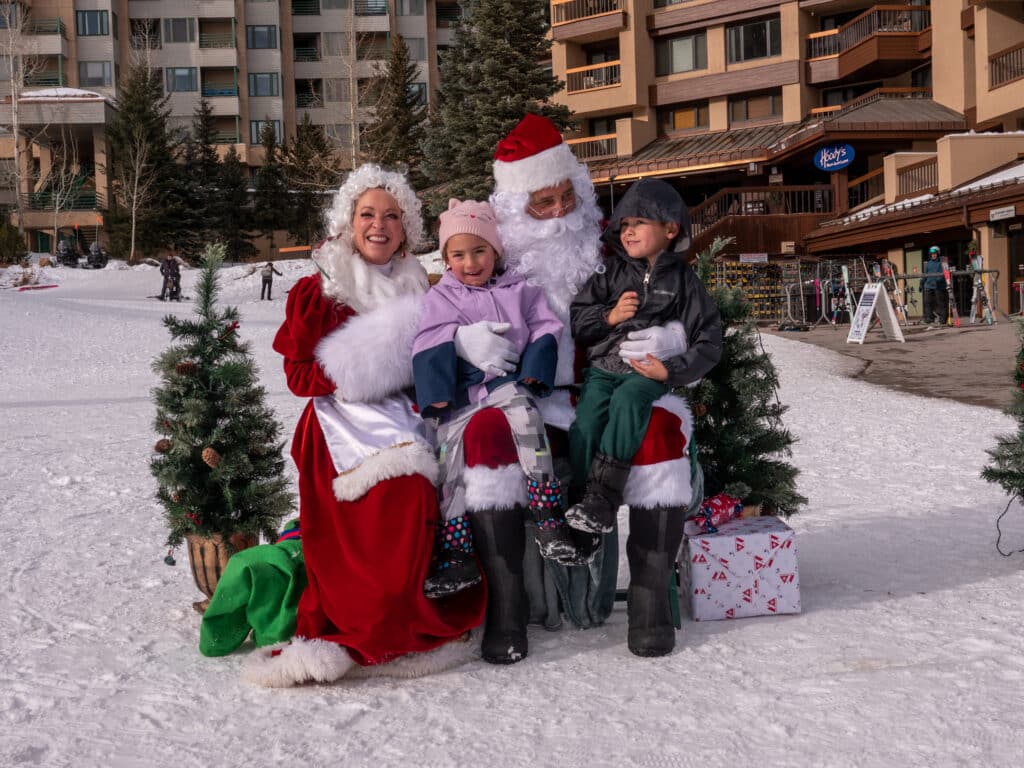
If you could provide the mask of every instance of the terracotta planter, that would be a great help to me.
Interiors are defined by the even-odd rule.
[[[192,607],[200,614],[204,613],[213,595],[220,577],[228,562],[231,552],[219,534],[208,536],[196,534],[187,534],[186,539],[190,564],[196,585],[201,592],[207,596],[205,600],[194,602]],[[257,545],[257,536],[235,533],[229,539],[234,552]]]

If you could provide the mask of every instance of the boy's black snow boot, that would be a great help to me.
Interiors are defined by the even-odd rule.
[[[671,652],[675,644],[675,628],[670,600],[670,581],[673,577],[673,568],[683,535],[684,512],[681,507],[630,508],[629,535],[626,546],[630,572],[630,583],[627,595],[628,635],[628,648],[634,655],[648,657],[662,656]]]
[[[470,513],[474,543],[487,580],[486,624],[481,649],[484,660],[494,664],[513,664],[525,658],[528,650],[527,637],[528,605],[524,582],[525,523],[521,507],[503,510],[489,510]]]
[[[435,572],[425,580],[423,591],[426,597],[434,599],[457,593],[481,582],[481,574],[473,554],[473,543],[468,519],[463,515],[438,525],[435,547]]]
[[[565,514],[568,524],[577,529],[594,533],[608,533],[614,529],[618,508],[622,503],[623,493],[630,470],[630,462],[619,460],[603,454],[597,454],[592,462],[582,501],[572,506]]]
[[[543,482],[527,479],[527,490],[530,512],[536,524],[536,541],[542,557],[567,566],[583,565],[593,558],[596,549],[586,552],[581,552],[572,536],[573,531],[566,522],[560,484],[558,480]]]

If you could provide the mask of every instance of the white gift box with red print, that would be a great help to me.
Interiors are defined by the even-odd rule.
[[[687,537],[683,548],[681,593],[689,604],[692,617],[697,621],[727,619],[765,615],[799,613],[801,608],[795,538],[795,533],[781,520],[775,517],[758,517],[733,520],[720,526],[716,532]]]

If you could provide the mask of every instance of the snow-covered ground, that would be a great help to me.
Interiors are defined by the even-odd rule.
[[[636,659],[626,650],[624,606],[600,630],[547,632],[531,627],[531,656],[513,667],[493,667],[478,660],[439,675],[411,680],[381,678],[269,691],[241,683],[238,671],[247,650],[221,660],[197,653],[199,618],[190,608],[196,592],[182,551],[174,568],[163,564],[165,531],[147,465],[153,443],[150,363],[169,340],[159,320],[166,312],[189,313],[192,305],[158,303],[159,273],[152,267],[122,268],[113,262],[105,271],[48,270],[42,279],[60,287],[35,291],[0,290],[0,580],[0,766],[489,766],[1020,766],[1024,736],[1024,556],[1003,559],[994,549],[994,518],[1007,502],[1002,492],[977,477],[996,433],[1013,430],[1012,420],[996,411],[896,393],[843,377],[847,359],[790,339],[763,338],[780,371],[789,425],[799,438],[794,457],[809,505],[790,522],[797,533],[804,614],[697,624],[685,619],[676,653],[664,659]],[[304,403],[289,394],[271,340],[283,314],[284,291],[309,268],[309,262],[284,262],[273,302],[259,302],[259,276],[237,267],[223,271],[224,300],[242,308],[241,333],[252,342],[272,405],[290,433]],[[1024,547],[1024,512],[1010,512],[1008,546]],[[184,295],[191,296],[196,271],[183,272]]]

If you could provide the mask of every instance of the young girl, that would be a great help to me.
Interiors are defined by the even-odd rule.
[[[473,415],[485,408],[501,408],[512,429],[521,467],[528,480],[529,509],[537,525],[537,542],[542,556],[569,565],[582,563],[565,522],[560,485],[555,473],[543,422],[533,398],[550,394],[557,361],[557,345],[563,326],[548,306],[541,288],[528,285],[521,277],[500,271],[501,247],[493,211],[488,203],[451,199],[448,210],[440,216],[439,243],[447,269],[438,284],[427,294],[413,348],[413,369],[417,402],[424,416],[439,419],[437,438],[443,479],[441,505],[443,523],[438,531],[435,572],[425,581],[424,592],[428,597],[442,597],[464,589],[481,580],[473,555],[472,537],[465,510],[465,490],[461,481],[463,470],[463,431]],[[497,370],[482,371],[457,358],[454,338],[458,327],[486,320],[504,325],[503,333],[520,355],[519,367],[511,373]]]

